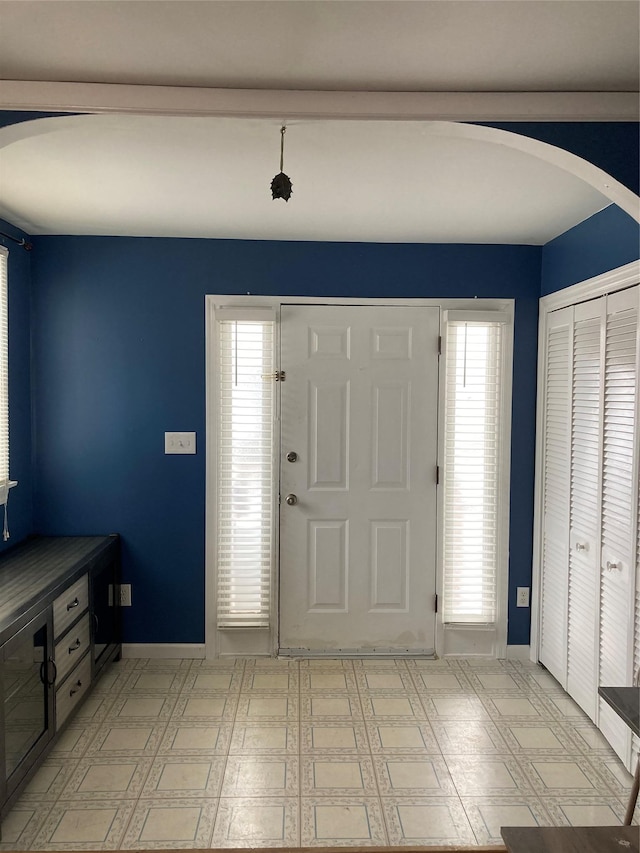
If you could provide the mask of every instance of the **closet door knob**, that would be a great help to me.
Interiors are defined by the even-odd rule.
[[[622,568],[621,564],[619,563],[607,561],[606,566],[607,571],[621,570]]]
[[[587,546],[578,542],[576,542],[575,546],[575,550],[578,551],[585,551],[587,550]]]

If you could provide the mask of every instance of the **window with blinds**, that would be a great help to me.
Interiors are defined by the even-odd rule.
[[[217,323],[218,409],[217,422],[218,444],[217,500],[217,628],[268,628],[270,621],[273,550],[273,506],[274,472],[273,468],[274,390],[274,322],[272,313],[250,315],[238,313],[236,318],[223,310]]]
[[[8,252],[6,248],[0,246],[0,486],[0,490],[6,499],[9,480],[9,410],[8,387]]]
[[[478,623],[491,624],[496,622],[500,528],[499,485],[500,481],[502,384],[503,380],[502,357],[504,318],[498,314],[494,319],[476,318],[470,311],[467,318],[459,312],[450,312],[446,329],[446,367],[444,457],[444,528],[443,619],[445,623]]]

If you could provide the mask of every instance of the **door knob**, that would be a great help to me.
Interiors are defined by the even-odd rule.
[[[288,505],[292,506],[297,504],[298,503],[298,499],[296,495],[294,494],[288,494],[285,499],[285,501]]]
[[[297,461],[298,457],[297,453],[295,451],[291,451],[289,452],[288,452],[286,457],[287,461],[293,463]]]

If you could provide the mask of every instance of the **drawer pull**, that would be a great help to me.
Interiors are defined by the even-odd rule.
[[[81,644],[81,641],[78,637],[73,645],[68,647],[68,653],[71,654],[75,651],[80,648]]]
[[[70,690],[69,693],[70,697],[73,697],[78,691],[78,689],[82,687],[82,683],[79,679],[76,683],[75,687]]]
[[[79,600],[76,596],[73,601],[69,604],[67,606],[67,611],[69,611],[79,606]]]

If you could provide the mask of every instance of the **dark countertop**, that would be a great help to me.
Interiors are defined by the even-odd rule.
[[[508,853],[639,853],[640,828],[636,826],[613,826],[609,827],[593,826],[591,827],[502,827],[501,831]]]
[[[640,687],[600,687],[598,693],[613,709],[629,727],[635,735],[640,736]]]
[[[116,536],[77,537],[33,537],[0,556],[0,643],[6,641],[27,619],[37,615],[32,608],[47,606],[63,589],[91,567],[117,540]]]

